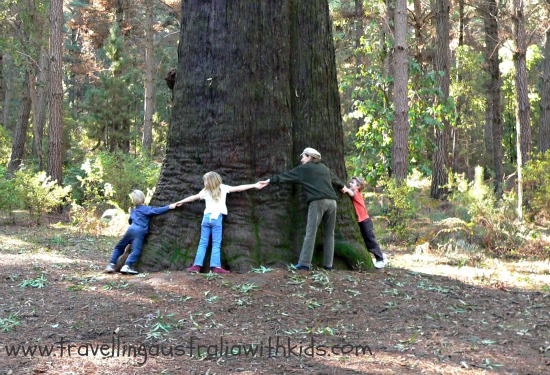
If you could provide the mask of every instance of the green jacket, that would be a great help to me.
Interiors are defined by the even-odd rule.
[[[299,165],[293,169],[270,178],[270,183],[276,184],[279,183],[298,183],[303,186],[308,204],[315,200],[328,199],[336,200],[337,196],[333,186],[334,185],[340,190],[344,185],[340,179],[333,175],[329,168],[321,163],[308,162],[308,163]]]

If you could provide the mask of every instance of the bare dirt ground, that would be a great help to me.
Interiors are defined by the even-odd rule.
[[[163,272],[133,276],[102,274],[117,237],[96,237],[78,233],[68,226],[51,224],[39,227],[0,225],[0,374],[492,374],[550,374],[550,264],[549,260],[505,262],[488,259],[482,267],[452,266],[443,259],[413,250],[389,248],[390,264],[386,269],[362,272],[338,270],[309,272],[262,268],[244,274],[216,275]]]

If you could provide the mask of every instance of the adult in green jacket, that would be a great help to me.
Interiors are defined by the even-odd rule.
[[[308,213],[305,236],[298,263],[294,267],[300,270],[310,270],[317,230],[322,221],[324,234],[323,243],[324,247],[323,254],[323,267],[328,270],[332,270],[334,254],[334,233],[336,221],[337,203],[336,205],[337,196],[334,187],[340,190],[345,186],[341,180],[334,176],[328,167],[321,162],[321,154],[315,149],[307,147],[301,155],[301,164],[293,169],[272,177],[265,181],[260,182],[262,188],[269,184],[286,183],[297,183],[303,186],[308,206]]]

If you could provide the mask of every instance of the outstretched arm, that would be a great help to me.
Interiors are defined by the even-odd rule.
[[[195,194],[187,197],[177,202],[176,201],[176,206],[179,207],[183,205],[184,203],[193,202],[191,201],[199,200],[200,198],[199,194]]]
[[[340,190],[343,193],[347,194],[352,197],[356,196],[355,195],[355,193],[350,189],[345,186]]]
[[[232,193],[235,192],[239,192],[247,190],[254,188],[259,189],[261,189],[261,185],[260,182],[256,182],[258,183],[251,184],[247,184],[235,186],[228,186],[228,192]]]

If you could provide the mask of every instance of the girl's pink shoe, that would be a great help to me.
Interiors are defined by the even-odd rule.
[[[228,274],[231,272],[220,267],[214,267],[210,270],[214,273],[223,274]]]
[[[186,271],[194,273],[199,273],[201,269],[201,266],[195,265],[186,269],[188,270]]]

